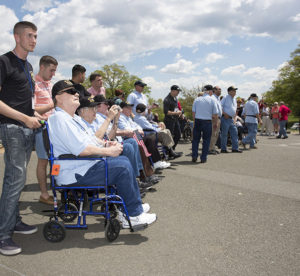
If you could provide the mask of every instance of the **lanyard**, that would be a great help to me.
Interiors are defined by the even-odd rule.
[[[30,86],[32,93],[32,97],[34,96],[34,92],[32,80],[29,69],[29,66],[27,60],[25,60],[25,62],[26,68],[25,68],[23,63],[20,58],[19,58],[15,52],[14,53],[23,70],[30,85]]]

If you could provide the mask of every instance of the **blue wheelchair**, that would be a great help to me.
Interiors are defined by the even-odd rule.
[[[118,238],[121,228],[120,222],[117,218],[119,209],[128,221],[130,231],[134,232],[145,229],[148,225],[144,224],[132,226],[124,201],[117,193],[116,187],[108,185],[108,166],[106,158],[96,156],[82,157],[78,157],[68,154],[55,157],[53,153],[53,146],[49,138],[49,130],[47,122],[43,122],[43,138],[45,147],[48,154],[48,158],[50,165],[50,172],[51,184],[54,200],[54,208],[53,213],[50,217],[49,221],[44,225],[43,232],[44,238],[50,242],[59,242],[65,239],[66,233],[66,229],[87,229],[86,219],[86,215],[103,216],[105,220],[105,237],[110,243]],[[98,160],[105,163],[105,185],[99,186],[79,186],[76,183],[69,185],[58,186],[54,177],[59,173],[59,168],[55,161],[60,161],[67,160]],[[57,192],[61,192],[61,206],[58,205]],[[77,224],[69,224],[76,220],[77,218]]]

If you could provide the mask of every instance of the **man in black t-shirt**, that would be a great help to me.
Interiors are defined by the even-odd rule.
[[[78,65],[74,65],[72,69],[72,78],[70,81],[74,84],[74,88],[79,92],[80,97],[82,97],[91,96],[91,92],[90,94],[81,83],[83,83],[85,79],[85,75],[86,69],[84,66],[77,64]]]
[[[37,232],[37,227],[28,225],[22,222],[19,212],[18,202],[26,181],[26,170],[30,157],[34,142],[34,129],[42,126],[34,115],[34,102],[33,100],[35,83],[31,65],[27,60],[28,53],[33,51],[36,45],[37,33],[37,28],[33,23],[25,21],[20,21],[14,27],[14,36],[16,43],[14,50],[5,54],[0,57],[0,138],[5,149],[5,171],[3,181],[2,195],[0,201],[0,252],[4,255],[14,255],[21,252],[21,247],[14,243],[12,239],[13,233],[30,234]]]
[[[174,85],[169,89],[171,90],[167,97],[164,99],[163,103],[163,107],[165,116],[164,121],[165,124],[167,129],[169,129],[173,136],[174,144],[173,148],[175,151],[175,148],[181,136],[181,134],[180,125],[178,119],[180,115],[181,117],[182,111],[179,110],[178,106],[177,97],[179,93],[181,90],[178,85]]]

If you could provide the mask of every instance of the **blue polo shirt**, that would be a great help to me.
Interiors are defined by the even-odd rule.
[[[97,140],[97,139],[88,129],[79,116],[75,115],[73,117],[63,110],[57,107],[55,113],[49,117],[48,121],[49,127],[49,137],[53,146],[54,156],[57,157],[63,154],[72,154],[77,156],[89,145],[94,145],[99,147],[103,147]],[[60,170],[59,175],[55,177],[58,185],[68,185],[77,182],[75,175],[76,173],[82,176],[96,163],[100,161],[96,160],[67,160],[59,161],[59,160],[54,163],[60,165]]]
[[[134,105],[132,109],[133,112],[136,116],[136,106],[141,103],[142,104],[144,104],[147,108],[148,106],[148,99],[145,94],[135,91],[131,93],[130,93],[127,98],[127,102]],[[146,115],[148,112],[146,108],[146,110]]]
[[[118,123],[118,128],[122,130],[133,130],[131,131],[138,130],[142,130],[142,128],[135,122],[130,118],[132,117],[128,117],[122,113],[121,114]]]
[[[236,99],[231,96],[232,95],[226,94],[228,95],[224,96],[221,102],[222,108],[225,113],[232,117],[232,118],[236,116],[237,104]]]
[[[150,129],[154,131],[159,132],[161,130],[157,125],[153,124],[150,123],[145,116],[138,114],[134,117],[134,122],[135,122],[141,127],[143,128],[141,129]]]
[[[243,109],[242,115],[244,115],[246,116],[245,121],[245,123],[256,123],[257,125],[258,121],[257,118],[252,116],[256,116],[258,113],[259,115],[259,108],[257,102],[252,99],[250,99],[245,105]],[[250,114],[251,116],[249,116]]]
[[[195,118],[197,119],[208,120],[212,120],[212,115],[218,114],[218,111],[217,106],[215,102],[209,95],[210,94],[205,94],[201,97],[199,97],[195,99],[192,107],[192,111],[195,112]]]

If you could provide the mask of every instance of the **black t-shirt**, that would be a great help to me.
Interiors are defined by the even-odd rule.
[[[176,107],[177,109],[178,107],[178,103],[176,99],[169,93],[167,97],[165,98],[163,102],[163,106],[165,117],[165,118],[169,119],[173,119],[174,120],[178,119],[178,116],[174,115],[167,115],[168,111],[174,111]]]
[[[27,61],[20,59],[12,52],[8,52],[0,57],[0,84],[1,88],[0,95],[0,100],[12,108],[16,110],[29,116],[33,116],[34,112],[32,108],[32,100],[33,98],[35,85],[33,71],[31,64]],[[23,123],[17,121],[0,114],[0,123],[10,123],[20,125]],[[31,87],[29,79],[30,77],[32,86]]]
[[[74,81],[70,80],[74,85],[74,87],[79,93],[81,98],[82,97],[91,96],[91,93],[88,92],[83,85],[79,84],[75,84]]]

